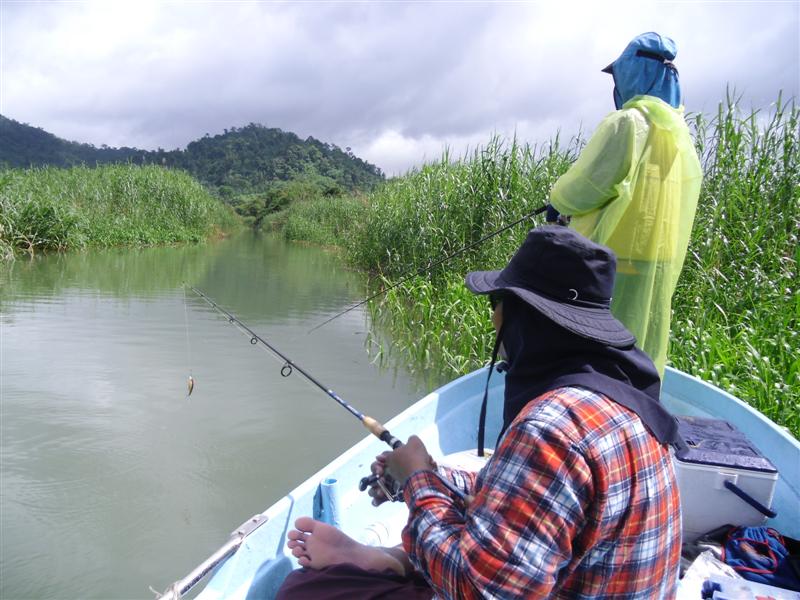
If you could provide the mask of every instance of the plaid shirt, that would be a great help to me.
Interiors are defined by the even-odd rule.
[[[438,596],[449,598],[633,598],[650,600],[675,597],[680,556],[681,524],[679,497],[669,451],[647,432],[637,415],[604,396],[582,388],[566,387],[546,393],[529,403],[510,426],[498,448],[477,476],[441,469],[443,474],[475,496],[468,510],[432,471],[417,471],[408,479],[403,492],[411,512],[403,535],[404,546],[414,566],[424,574]]]

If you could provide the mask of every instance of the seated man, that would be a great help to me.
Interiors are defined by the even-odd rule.
[[[407,444],[378,457],[372,472],[399,482],[410,513],[403,534],[403,548],[385,549],[361,545],[333,527],[307,518],[299,518],[287,544],[305,569],[291,573],[278,597],[351,598],[544,598],[669,598],[675,596],[680,554],[681,526],[678,490],[667,445],[678,442],[676,423],[659,403],[660,381],[652,361],[634,345],[635,339],[609,311],[615,271],[614,254],[566,227],[547,226],[533,230],[503,271],[471,272],[465,282],[472,292],[490,295],[497,338],[495,347],[508,363],[504,399],[504,427],[495,452],[478,475],[437,469],[420,439],[412,435]],[[370,492],[378,503],[386,498],[376,487]],[[460,484],[469,497],[453,493],[453,483]]]

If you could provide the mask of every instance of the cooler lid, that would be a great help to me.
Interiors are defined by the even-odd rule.
[[[772,473],[777,473],[775,466],[765,457],[758,450],[743,433],[724,420],[682,416],[677,416],[678,428],[681,436],[686,444],[686,448],[677,450],[675,454],[676,458],[685,463],[711,465]]]

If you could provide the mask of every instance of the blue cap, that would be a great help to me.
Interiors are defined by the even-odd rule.
[[[672,62],[677,53],[677,47],[672,39],[653,32],[648,32],[638,36],[631,41],[619,57],[601,71],[612,74],[615,84],[615,103],[619,109],[626,102],[637,95],[648,95],[660,98],[675,108],[679,107],[682,99],[677,70]]]

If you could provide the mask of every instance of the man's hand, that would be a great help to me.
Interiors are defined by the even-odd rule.
[[[406,444],[386,454],[385,459],[385,472],[402,486],[403,486],[407,478],[414,472],[420,470],[436,470],[436,464],[428,453],[423,443],[419,437],[415,436],[411,436]]]
[[[380,483],[371,484],[368,493],[373,498],[372,504],[377,506],[390,499],[385,492],[385,489],[393,490],[395,485],[401,488],[410,474],[418,470],[433,470],[437,468],[436,464],[427,452],[423,443],[417,436],[412,436],[406,444],[393,451],[387,451],[377,456],[371,467],[371,472],[378,476]]]
[[[369,496],[373,498],[372,502],[373,506],[377,506],[391,499],[386,493],[386,490],[390,490],[395,486],[395,482],[389,478],[385,471],[386,457],[390,452],[386,451],[376,457],[376,461],[371,464],[371,472],[377,476],[377,480],[369,486],[368,492]]]

